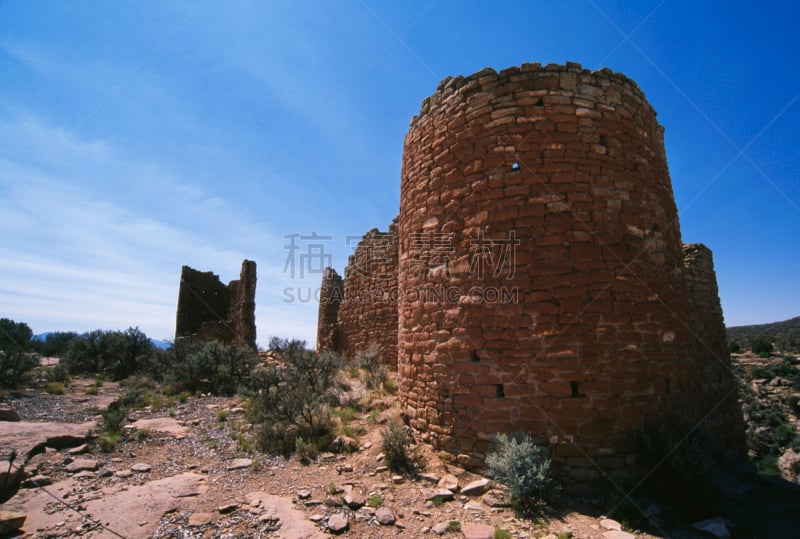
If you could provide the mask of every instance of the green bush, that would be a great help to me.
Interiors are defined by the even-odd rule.
[[[729,351],[732,353],[740,353],[741,351],[741,346],[735,341],[731,341],[729,344]]]
[[[341,359],[337,354],[330,352],[317,353],[305,348],[305,342],[273,339],[269,347],[280,358],[279,362],[255,370],[243,392],[250,402],[248,416],[251,422],[259,425],[259,448],[268,452],[287,454],[294,452],[297,438],[322,448],[331,441],[333,432],[332,407],[340,404],[334,383],[341,367]]]
[[[66,346],[62,361],[72,374],[105,374],[116,380],[120,380],[136,374],[145,374],[158,378],[162,377],[163,359],[148,337],[137,328],[128,328],[125,332],[96,330],[71,339]]]
[[[752,352],[761,356],[769,356],[773,351],[773,346],[771,342],[766,336],[760,336],[753,339],[750,343]]]
[[[50,382],[46,384],[45,390],[48,394],[55,395],[63,395],[65,390],[64,384],[61,382]]]
[[[368,350],[364,351],[358,352],[356,358],[356,363],[360,369],[364,369],[366,376],[365,382],[368,388],[373,389],[381,388],[386,380],[387,374],[387,370],[378,346],[373,344]]]
[[[9,389],[13,389],[18,387],[29,380],[31,372],[39,363],[36,355],[20,350],[4,350],[0,352],[0,386]]]
[[[542,449],[534,443],[528,435],[512,436],[502,433],[496,436],[495,449],[487,455],[486,463],[492,478],[508,486],[512,507],[523,513],[531,512],[539,499],[544,498],[549,482],[550,461],[545,455]]]
[[[791,424],[785,423],[776,427],[773,432],[773,441],[776,446],[782,448],[787,448],[794,439],[796,435],[795,429]]]
[[[215,342],[200,344],[183,341],[175,344],[169,377],[174,385],[191,392],[201,391],[208,394],[232,396],[240,386],[248,382],[253,369],[259,361],[257,355],[251,351]]]
[[[390,470],[395,472],[416,473],[419,463],[415,455],[408,453],[413,441],[409,433],[403,425],[395,421],[390,421],[385,428],[381,431],[382,441],[382,450],[386,464]]]
[[[302,464],[307,465],[315,461],[319,452],[317,446],[312,442],[308,442],[301,437],[295,439],[295,451],[298,459]]]

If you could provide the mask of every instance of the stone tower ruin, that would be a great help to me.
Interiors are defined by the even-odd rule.
[[[522,432],[547,445],[560,475],[576,480],[634,477],[643,455],[637,438],[646,430],[667,427],[678,437],[690,433],[717,460],[742,457],[744,449],[743,425],[727,348],[711,253],[704,245],[683,245],[665,154],[662,129],[639,87],[625,76],[606,69],[592,72],[569,62],[563,65],[526,64],[499,72],[488,68],[467,77],[445,78],[411,122],[404,146],[397,238],[397,364],[401,400],[414,428],[429,434],[431,442],[466,465],[479,467],[497,432]],[[386,330],[361,317],[357,329],[363,334]],[[337,331],[348,332],[354,323],[339,317]],[[348,274],[343,281],[345,303],[348,299]]]
[[[211,272],[200,272],[188,266],[182,268],[176,319],[176,341],[185,338],[191,338],[201,341],[217,341],[243,348],[256,350],[255,305],[256,275],[256,262],[243,260],[240,279],[231,281],[227,286],[220,281],[218,276]]]

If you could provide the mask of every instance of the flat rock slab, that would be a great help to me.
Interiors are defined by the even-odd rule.
[[[0,422],[0,454],[10,454],[12,450],[21,457],[29,457],[47,447],[58,449],[79,446],[88,440],[90,431],[95,428],[95,422],[90,422],[77,424],[69,423],[35,422],[5,422]]]
[[[261,492],[252,492],[245,497],[248,505],[261,509],[263,514],[269,514],[270,520],[280,520],[281,528],[276,532],[278,537],[282,539],[323,539],[329,536],[320,531],[308,518],[305,512],[295,508],[290,499]]]
[[[468,496],[476,496],[481,495],[488,491],[491,487],[492,483],[489,479],[483,478],[472,482],[468,484],[461,489],[461,493]]]
[[[635,535],[623,531],[617,530],[612,530],[603,533],[603,537],[606,539],[636,539]]]
[[[0,535],[10,534],[22,528],[26,519],[26,515],[22,513],[10,511],[0,511]]]
[[[140,419],[134,422],[133,425],[136,429],[146,429],[152,432],[157,432],[169,434],[179,438],[182,438],[190,433],[190,428],[184,425],[175,419],[173,418],[165,417],[163,418],[158,418]]]
[[[483,524],[471,524],[463,524],[461,529],[463,534],[464,539],[493,539],[495,532],[494,526]]]
[[[194,509],[194,497],[207,492],[207,478],[203,475],[189,472],[131,487],[123,491],[113,486],[102,488],[100,498],[81,502],[85,509],[84,513],[102,517],[103,525],[129,539],[143,539],[151,537],[157,528],[162,515],[169,511]],[[60,531],[77,528],[80,524],[80,517],[64,506],[58,506],[56,511],[45,512],[45,506],[52,507],[54,499],[46,493],[36,490],[23,490],[5,504],[10,508],[28,514],[28,519],[22,529],[32,534],[36,529]],[[58,496],[70,491],[77,483],[72,479],[52,484],[48,490]]]
[[[85,471],[94,471],[98,469],[99,465],[98,460],[89,459],[76,459],[65,467],[65,471],[69,473],[75,473]]]
[[[238,458],[240,459],[235,459],[230,462],[227,466],[227,470],[231,471],[248,468],[252,466],[252,459],[246,458]]]

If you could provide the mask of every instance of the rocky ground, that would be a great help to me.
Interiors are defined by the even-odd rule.
[[[259,453],[249,443],[252,431],[238,400],[212,397],[196,397],[155,410],[149,408],[131,413],[122,441],[105,453],[86,431],[97,418],[97,412],[123,392],[116,384],[104,383],[95,397],[85,394],[92,380],[74,382],[63,396],[49,395],[40,390],[29,390],[8,397],[0,406],[16,411],[22,421],[0,421],[0,451],[5,456],[16,451],[15,467],[25,465],[22,487],[0,510],[26,515],[20,534],[26,537],[225,538],[263,537],[292,539],[337,536],[365,538],[411,537],[520,538],[630,539],[715,537],[686,525],[668,528],[658,517],[664,509],[643,499],[635,501],[653,517],[647,533],[637,528],[645,519],[625,519],[619,514],[604,515],[613,507],[612,496],[582,499],[565,496],[558,510],[537,520],[520,519],[505,504],[502,490],[484,478],[443,462],[428,445],[418,445],[426,469],[415,479],[390,473],[381,457],[381,428],[400,413],[393,398],[384,396],[379,414],[357,414],[350,424],[351,431],[361,432],[354,453],[324,453],[311,465]],[[738,529],[721,518],[703,524],[708,530]],[[778,527],[777,537],[791,537],[792,522]],[[25,462],[24,455],[34,447],[47,448]],[[785,510],[774,518],[785,519]],[[789,512],[800,506],[789,504]]]

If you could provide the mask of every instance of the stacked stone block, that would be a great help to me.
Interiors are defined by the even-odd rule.
[[[243,262],[239,280],[233,280],[227,286],[220,281],[218,276],[211,272],[200,272],[188,266],[182,266],[176,321],[176,341],[185,338],[191,338],[205,342],[214,340],[244,348],[256,350],[255,305],[256,275],[256,263],[245,259]]]

